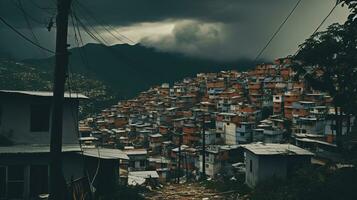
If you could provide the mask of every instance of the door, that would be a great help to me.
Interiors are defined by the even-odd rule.
[[[30,193],[31,197],[38,197],[39,194],[47,194],[48,192],[48,166],[46,165],[31,165],[30,170]]]

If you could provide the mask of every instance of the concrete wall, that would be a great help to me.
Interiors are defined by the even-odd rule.
[[[303,165],[311,164],[311,156],[305,155],[288,155],[290,156],[282,155],[267,155],[259,156],[255,155],[249,151],[245,151],[246,158],[245,162],[246,166],[246,184],[250,187],[254,187],[260,182],[274,177],[284,179],[293,174],[295,170]],[[252,171],[250,171],[250,165],[252,162]]]
[[[246,184],[250,187],[254,187],[258,181],[259,165],[259,161],[258,156],[255,155],[250,152],[246,151],[245,153],[245,157],[246,175]],[[249,169],[252,168],[252,170]]]
[[[232,145],[234,145],[238,143],[237,140],[236,129],[236,125],[233,123],[224,123],[224,127],[223,130],[224,128],[225,140],[225,144]]]
[[[24,195],[23,193],[24,198],[29,197],[30,193],[30,170],[31,166],[36,165],[41,165],[48,166],[49,160],[49,153],[39,153],[37,154],[20,154],[8,156],[4,155],[0,156],[0,166],[11,167],[11,165],[20,165],[24,166],[24,175],[25,173],[24,182]],[[80,154],[73,153],[63,153],[63,171],[66,181],[69,182],[76,179],[81,178],[85,176],[83,168],[83,161]]]
[[[259,182],[273,177],[286,178],[287,170],[287,161],[286,157],[276,156],[258,156],[248,151],[246,151],[246,184],[250,187],[255,187]],[[252,171],[250,171],[250,166],[252,163]]]
[[[50,140],[50,135],[49,131],[45,132],[30,132],[30,112],[31,104],[38,103],[44,103],[51,104],[51,98],[43,97],[21,96],[6,96],[0,98],[0,105],[2,108],[2,112],[0,128],[0,134],[8,138],[16,144],[49,144]],[[78,101],[74,100],[70,100],[66,99],[64,107],[63,122],[63,144],[78,144],[77,133],[78,127],[77,123],[78,119]]]

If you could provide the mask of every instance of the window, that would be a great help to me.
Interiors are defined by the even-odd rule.
[[[250,161],[250,166],[249,164],[250,170],[250,172],[252,172],[253,164],[251,159]]]
[[[50,106],[47,104],[32,104],[30,110],[30,128],[31,132],[44,132],[49,131],[49,126],[50,110]]]
[[[140,167],[145,167],[146,161],[144,160],[140,160]]]
[[[10,198],[22,198],[24,193],[24,166],[22,165],[10,165],[8,166],[7,183],[7,196]]]
[[[2,105],[0,105],[0,127],[2,123],[2,117],[3,113],[2,109]]]

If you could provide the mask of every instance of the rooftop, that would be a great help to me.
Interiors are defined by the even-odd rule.
[[[0,147],[0,154],[21,154],[40,153],[49,153],[50,151],[50,146],[48,145],[15,145],[11,146],[4,146]],[[80,152],[81,150],[79,146],[80,145],[63,145],[62,148],[62,152]]]
[[[124,150],[125,154],[130,155],[140,155],[145,154],[145,155],[147,154],[147,150],[145,149],[126,149]]]
[[[25,95],[30,96],[47,97],[51,97],[53,96],[53,92],[45,91],[27,91],[9,90],[0,90],[0,94],[12,94]],[[65,98],[82,99],[88,99],[88,97],[82,94],[76,93],[70,93],[66,92],[64,95]]]
[[[159,176],[157,172],[155,171],[136,171],[132,172],[128,172],[130,173],[127,175],[131,176],[145,178],[159,178]]]
[[[83,155],[91,157],[94,157],[104,159],[120,159],[129,160],[129,157],[121,150],[117,149],[99,148],[83,148]]]
[[[296,146],[289,144],[282,144],[262,143],[251,143],[253,144],[242,145],[242,147],[256,155],[290,155],[288,156],[297,155],[304,155],[313,156],[314,154],[306,150]]]

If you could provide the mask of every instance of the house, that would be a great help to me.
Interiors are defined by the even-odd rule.
[[[323,135],[325,130],[325,119],[321,118],[311,117],[300,117],[293,120],[293,125],[292,129],[294,134],[298,134],[303,133],[301,134],[306,134]]]
[[[232,164],[242,160],[242,152],[239,145],[210,145],[206,147],[205,156],[205,169],[206,175],[210,177],[215,178],[218,174],[229,173],[229,170],[226,168],[232,166]],[[203,158],[201,153],[198,158],[197,167],[200,171],[202,174],[203,170],[202,168],[203,162]]]
[[[205,144],[208,145],[218,144],[222,142],[221,134],[216,132],[216,129],[208,129],[210,130],[205,130]],[[202,143],[202,137],[200,140],[200,143]]]
[[[253,129],[255,124],[253,123],[255,122],[241,122],[237,124],[233,123],[224,123],[225,143],[229,145],[242,144],[248,143],[251,142]]]
[[[169,159],[166,157],[161,156],[159,157],[150,157],[148,158],[149,164],[149,169],[152,170],[156,170],[159,175],[159,180],[162,184],[163,183],[169,180],[170,176],[170,169],[169,169],[171,162],[170,164],[170,159]]]
[[[48,193],[50,152],[50,107],[53,95],[52,92],[45,92],[0,90],[0,137],[2,141],[7,141],[0,148],[0,199],[26,199],[37,198],[39,194]],[[66,93],[64,101],[63,124],[62,149],[62,169],[66,182],[70,183],[75,180],[86,180],[91,179],[91,183],[96,186],[102,185],[104,179],[105,173],[98,173],[95,180],[93,177],[96,171],[115,172],[117,166],[119,166],[119,160],[127,158],[126,156],[120,153],[114,156],[102,158],[106,154],[100,150],[95,150],[96,154],[91,153],[86,150],[81,150],[78,139],[79,135],[78,124],[78,108],[79,100],[88,98],[86,96],[78,94],[71,94]],[[112,175],[111,178],[105,180],[106,188],[97,187],[97,191],[101,192],[113,186],[118,177]],[[102,163],[99,167],[98,162]]]
[[[149,147],[151,150],[153,154],[157,154],[161,152],[161,145],[163,138],[161,134],[157,133],[155,134],[153,134],[149,135]]]
[[[145,171],[148,165],[147,156],[147,150],[145,149],[124,149],[123,151],[126,153],[129,158],[128,169],[128,171]]]
[[[282,119],[271,117],[270,119],[266,119],[259,122],[261,123],[257,125],[257,129],[253,129],[253,141],[259,141],[267,143],[278,143],[282,142],[283,138],[284,128]]]
[[[253,143],[251,144],[243,145],[245,152],[246,179],[246,184],[250,187],[255,187],[259,183],[270,178],[275,177],[284,179],[290,176],[293,171],[299,166],[311,163],[311,158],[314,154],[308,151],[296,146],[289,144],[283,144]]]
[[[79,127],[80,138],[79,136],[79,142],[80,142],[82,146],[87,147],[95,147],[96,144],[98,140],[98,138],[94,137],[92,133],[92,129],[90,127],[81,125]]]

